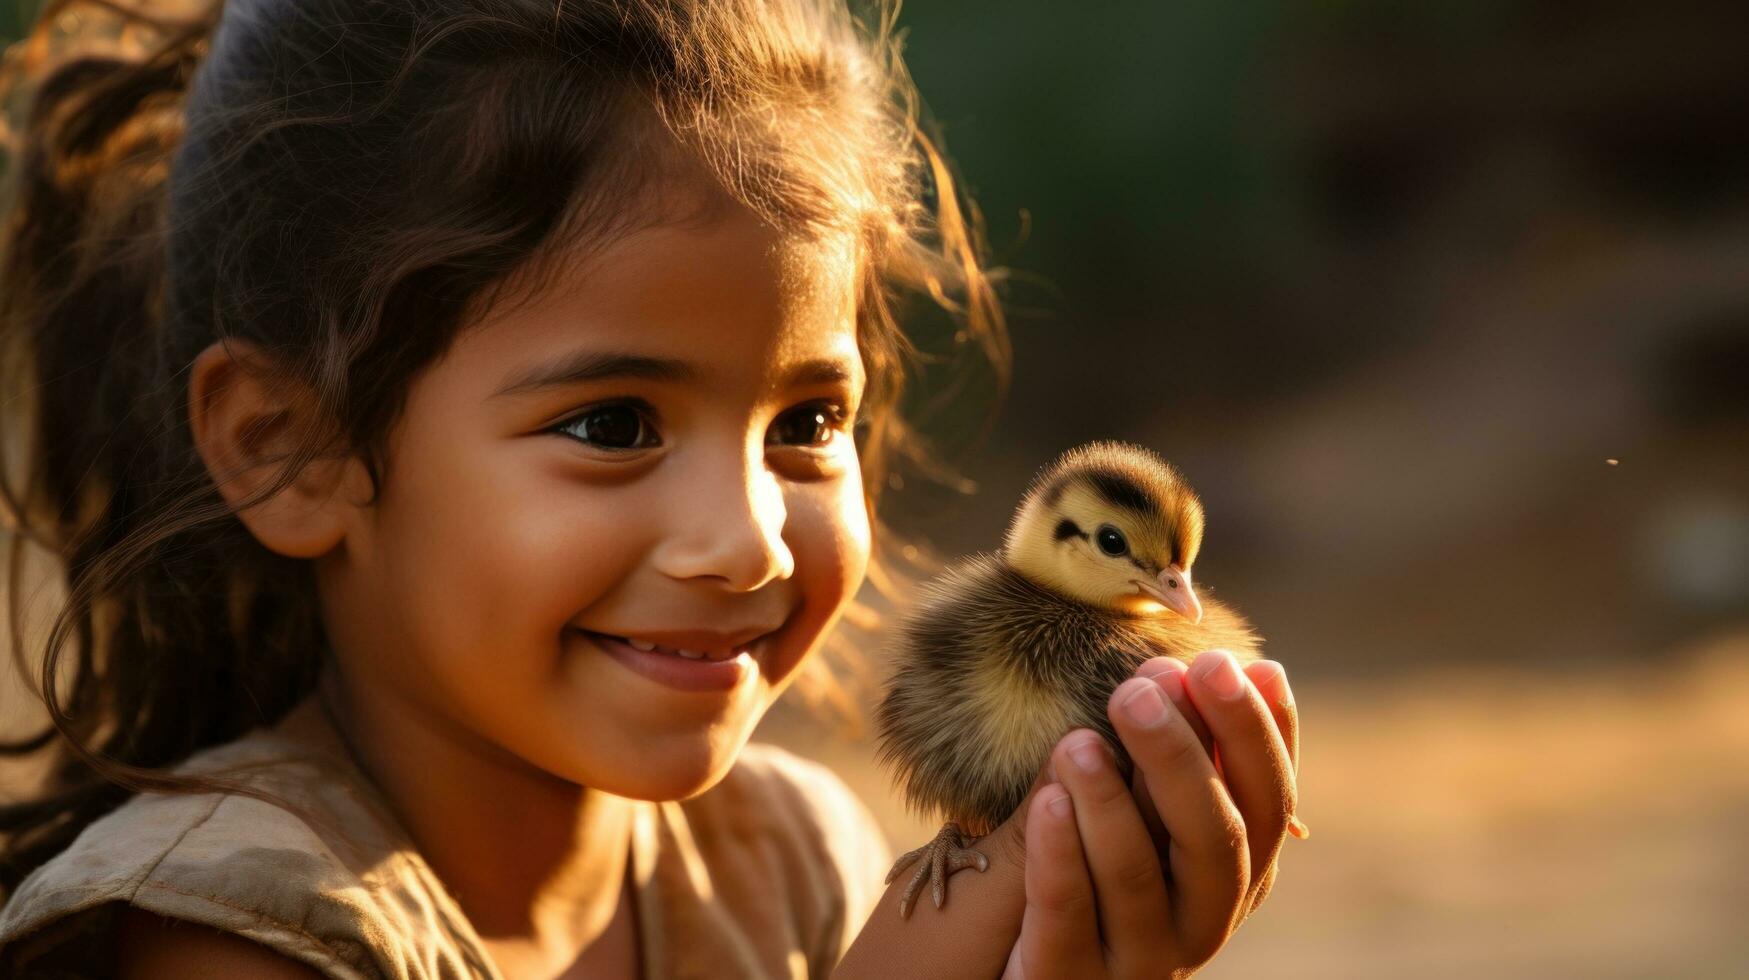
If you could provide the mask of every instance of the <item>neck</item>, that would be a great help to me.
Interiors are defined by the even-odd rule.
[[[335,723],[360,764],[385,795],[423,857],[454,897],[478,934],[490,944],[516,944],[567,963],[606,931],[623,897],[634,802],[561,780],[393,695],[363,696],[332,668],[323,678],[322,694]]]

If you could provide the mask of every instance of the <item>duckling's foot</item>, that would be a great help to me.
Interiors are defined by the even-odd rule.
[[[900,905],[901,918],[908,918],[926,877],[931,884],[933,901],[936,908],[941,908],[946,900],[947,877],[968,867],[975,867],[980,873],[988,869],[988,861],[985,855],[967,847],[975,839],[964,835],[958,824],[949,821],[931,842],[901,856],[886,876],[886,882],[890,884],[907,867],[914,862],[921,862],[902,894]]]

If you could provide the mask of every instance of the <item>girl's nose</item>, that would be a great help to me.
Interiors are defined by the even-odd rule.
[[[794,571],[794,556],[782,536],[788,513],[779,479],[765,466],[762,445],[756,458],[744,458],[740,465],[726,465],[684,477],[670,495],[674,512],[673,531],[657,549],[654,560],[658,569],[674,579],[718,578],[726,589],[751,593],[774,580],[790,578]]]

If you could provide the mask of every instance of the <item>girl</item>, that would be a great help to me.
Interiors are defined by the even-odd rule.
[[[49,630],[39,683],[54,727],[12,751],[62,750],[42,790],[4,807],[0,974],[15,975],[442,977],[877,975],[1163,975],[1205,962],[1267,890],[1293,800],[1294,712],[1278,667],[1241,676],[1226,657],[1150,666],[1114,694],[1113,715],[1146,780],[1132,796],[1100,747],[1071,732],[1028,807],[992,836],[996,862],[943,913],[900,920],[880,883],[890,857],[868,812],[824,769],[746,739],[771,702],[817,664],[816,650],[870,569],[874,504],[894,455],[919,456],[896,407],[911,346],[894,321],[903,293],[921,291],[959,315],[963,340],[1001,366],[1007,349],[988,278],[946,167],[919,130],[888,17],[865,29],[833,0],[237,0],[185,20],[95,1],[51,4],[11,69],[29,88],[2,274],[9,399],[33,407],[22,480],[6,488],[19,533],[65,562],[68,599]],[[47,63],[64,41],[102,35],[116,51]]]

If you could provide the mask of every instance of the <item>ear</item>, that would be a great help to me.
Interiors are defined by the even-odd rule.
[[[316,458],[292,482],[272,496],[245,508],[244,504],[280,476],[280,463],[295,451],[299,439],[321,429],[312,392],[274,372],[274,360],[248,341],[227,339],[212,343],[195,358],[190,371],[188,412],[194,444],[219,490],[254,536],[268,549],[291,558],[318,558],[341,544],[358,508],[356,492],[360,480],[368,487],[368,476],[356,459]]]

